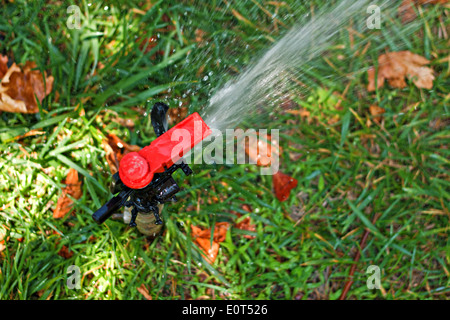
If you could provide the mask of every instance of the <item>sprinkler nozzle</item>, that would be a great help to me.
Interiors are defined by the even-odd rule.
[[[153,213],[157,224],[162,224],[159,214],[158,204],[162,204],[171,201],[176,201],[175,194],[181,189],[171,175],[180,168],[186,176],[192,174],[192,169],[183,161],[183,156],[212,132],[198,113],[194,113],[167,131],[167,112],[169,107],[162,103],[157,103],[152,107],[151,122],[157,137],[152,143],[139,151],[129,153],[122,158],[119,165],[119,171],[113,175],[113,184],[112,193],[117,194],[92,215],[94,221],[101,224],[123,206],[132,207],[130,226],[136,226],[135,220],[139,212],[146,213]]]

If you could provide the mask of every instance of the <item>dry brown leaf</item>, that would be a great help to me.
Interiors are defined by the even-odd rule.
[[[243,220],[236,224],[236,228],[240,229],[241,230],[245,230],[253,232],[256,231],[256,225],[252,224],[251,223],[251,218],[249,217],[247,217],[243,219]],[[251,239],[255,238],[255,236],[249,235],[244,235],[244,238]]]
[[[66,187],[63,190],[62,194],[58,200],[56,208],[53,212],[53,217],[57,219],[62,218],[69,212],[73,204],[73,200],[69,198],[69,195],[75,199],[79,199],[82,194],[81,185],[81,181],[79,180],[78,173],[75,169],[71,168],[65,180]]]
[[[0,254],[5,248],[6,250],[6,241],[9,241],[9,237],[8,236],[5,240],[5,235],[2,231],[1,233],[1,228],[0,231]],[[1,275],[1,270],[0,273]]]
[[[398,13],[401,18],[402,23],[405,24],[414,20],[417,16],[415,8],[415,6],[423,5],[428,4],[445,4],[450,2],[450,0],[403,0],[401,4],[398,9]]]
[[[140,49],[143,50],[146,45],[146,47],[144,53],[147,53],[151,51],[157,44],[158,39],[157,38],[156,36],[152,36],[150,37],[145,39],[145,40],[144,44],[143,42]]]
[[[303,118],[309,118],[310,116],[310,111],[309,111],[305,109],[302,109],[298,110],[287,110],[286,112],[290,114],[297,115],[298,115]]]
[[[414,0],[403,0],[401,4],[398,9],[398,13],[401,18],[402,23],[405,24],[414,20],[417,16],[415,10],[415,5]]]
[[[246,139],[245,144],[245,151],[249,158],[255,163],[259,166],[267,167],[271,165],[272,159],[279,158],[281,152],[281,148],[278,144],[276,140],[272,140],[271,135],[261,135],[257,134],[257,137],[254,137],[253,141]]]
[[[207,261],[212,264],[215,260],[218,254],[218,253],[220,246],[216,241],[212,241],[212,245],[210,239],[202,238],[197,238],[195,242],[197,243],[197,244],[202,250]]]
[[[406,87],[405,77],[410,78],[418,88],[432,89],[434,77],[432,68],[423,67],[431,61],[419,55],[406,51],[400,51],[398,52],[390,52],[380,55],[378,59],[378,64],[377,87],[379,88],[384,85],[386,79],[393,88],[402,88]],[[369,92],[375,90],[375,70],[372,66],[368,71],[368,77],[369,83],[367,89]]]
[[[129,145],[115,135],[115,134],[109,133],[106,140],[102,140],[102,146],[106,154],[106,159],[110,167],[111,174],[115,174],[118,170],[120,161],[125,154],[132,152],[136,152],[140,151],[140,147],[136,145]]]
[[[51,76],[47,76],[44,71],[45,83],[42,73],[38,70],[31,70],[36,68],[36,63],[27,61],[22,71],[15,63],[2,75],[2,79],[0,83],[0,110],[9,112],[28,113],[35,113],[39,112],[36,96],[41,104],[43,100],[52,90],[54,78]],[[0,64],[0,74],[4,72],[4,68],[5,58],[2,56]]]
[[[58,251],[58,255],[64,258],[64,259],[68,259],[72,257],[74,254],[74,252],[69,249],[66,245],[63,245],[61,249]],[[56,236],[55,243],[56,246],[58,246],[60,242],[61,238],[61,235],[55,230],[54,229],[51,233]]]
[[[74,252],[70,250],[69,250],[67,246],[63,245],[61,249],[59,250],[58,255],[59,255],[65,259],[67,259],[71,258],[74,254]]]
[[[226,234],[227,231],[229,227],[229,223],[227,222],[220,222],[215,224],[213,239],[213,240],[218,242],[222,242],[225,240]],[[195,226],[191,226],[192,232],[194,239],[199,238],[206,238],[210,239],[211,237],[211,228],[207,229],[203,229],[199,227]]]
[[[220,247],[219,243],[224,241],[226,236],[227,231],[229,227],[229,222],[221,222],[216,224],[214,230],[213,240],[211,245],[211,228],[207,229],[203,229],[199,227],[191,225],[192,235],[195,243],[201,248],[204,253],[205,258],[211,263],[214,263],[218,253]]]
[[[251,231],[253,232],[256,231],[256,225],[252,224],[251,223],[251,219],[250,217],[246,217],[238,223],[234,224],[237,229]],[[252,207],[248,204],[242,204],[242,209],[250,213],[252,212]],[[255,236],[249,235],[244,235],[244,238],[251,239],[255,238]],[[233,211],[232,213],[235,214],[239,219],[242,215],[240,213]]]
[[[153,48],[157,46],[158,42],[158,36],[153,35],[149,35],[151,36],[144,38],[144,42],[143,40],[139,47],[141,51],[145,49],[144,53],[149,53]],[[164,22],[169,24],[166,27],[162,28],[156,29],[156,32],[161,33],[167,33],[172,31],[176,29],[176,28],[173,21],[172,21],[168,15],[164,14],[163,13],[162,20]],[[165,52],[165,51],[161,50],[157,50],[151,57],[152,60],[154,60],[159,56],[164,56]],[[135,41],[139,43],[141,40],[141,38],[137,38]],[[145,30],[143,35],[147,36],[147,32]]]
[[[6,74],[8,70],[8,65],[7,67],[8,61],[8,57],[6,56],[0,55],[0,79],[2,79],[5,74]]]
[[[450,3],[450,0],[415,0],[415,2],[421,5],[430,4],[443,4]]]
[[[381,115],[385,113],[385,109],[381,107],[375,105],[371,105],[369,108],[369,111],[372,116],[373,116],[373,120],[378,123],[380,123],[382,119],[382,117]]]
[[[130,128],[128,129],[133,129],[135,125],[135,122],[131,119],[125,119],[117,116],[113,121],[114,121],[125,127]]]
[[[203,47],[208,43],[205,40],[207,33],[201,29],[196,29],[195,32],[195,40],[198,44],[198,47]]]
[[[138,292],[139,292],[148,300],[152,300],[152,296],[150,295],[148,290],[145,285],[146,284],[142,284],[141,286],[137,288]]]
[[[279,201],[284,201],[288,199],[289,197],[290,191],[297,186],[298,182],[296,179],[289,176],[279,171],[273,175],[273,185],[274,191],[276,196]]]
[[[149,53],[150,52],[157,46],[158,42],[158,38],[155,36],[150,36],[152,37],[145,38],[143,42],[141,43],[139,47],[141,51],[145,54]],[[165,52],[162,50],[156,50],[151,57],[152,60],[154,60],[159,56],[163,56]],[[141,41],[141,38],[137,38],[137,42]]]

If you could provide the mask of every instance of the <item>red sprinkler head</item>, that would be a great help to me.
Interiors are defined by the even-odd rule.
[[[180,189],[171,175],[180,167],[187,176],[193,172],[183,161],[182,157],[201,141],[211,134],[211,130],[197,112],[192,114],[181,122],[167,131],[166,115],[169,107],[162,103],[155,103],[151,113],[152,124],[157,137],[150,145],[145,147],[138,152],[132,152],[124,156],[119,165],[119,172],[113,176],[115,183],[113,194],[119,193],[93,214],[93,219],[99,224],[103,222],[122,206],[133,206],[130,226],[136,226],[135,222],[138,212],[153,212],[156,219],[156,224],[161,224],[162,222],[159,216],[158,204],[176,200],[175,195]]]
[[[134,189],[140,189],[148,185],[151,181],[155,173],[162,172],[167,168],[178,162],[182,157],[186,153],[211,133],[210,129],[203,120],[198,113],[194,113],[165,133],[160,136],[149,145],[138,152],[133,152],[128,154],[123,157],[120,163],[119,170],[120,178],[125,185]]]

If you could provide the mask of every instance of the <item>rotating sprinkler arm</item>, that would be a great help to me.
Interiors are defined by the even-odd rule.
[[[171,175],[180,168],[187,176],[192,173],[191,168],[181,158],[196,145],[208,136],[211,132],[210,128],[206,125],[198,113],[194,113],[172,128],[167,131],[167,116],[168,106],[162,103],[156,103],[151,112],[151,122],[157,137],[150,145],[145,147],[138,152],[131,152],[124,156],[120,162],[118,172],[113,175],[113,184],[112,193],[117,195],[110,200],[92,215],[94,221],[101,224],[115,212],[123,206],[132,207],[132,214],[130,226],[136,226],[135,220],[139,212],[146,213],[153,213],[157,224],[162,224],[159,214],[158,205],[171,201],[176,201],[175,194],[181,189]]]

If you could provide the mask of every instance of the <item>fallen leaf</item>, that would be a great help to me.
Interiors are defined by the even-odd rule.
[[[379,124],[380,123],[382,119],[381,115],[385,113],[385,109],[381,107],[375,105],[371,105],[369,108],[369,111],[372,116],[374,121]]]
[[[291,190],[297,186],[298,182],[295,178],[290,177],[290,176],[279,171],[273,175],[273,185],[274,191],[276,196],[279,201],[284,201],[288,199]]]
[[[6,250],[6,245],[5,240],[7,241],[9,241],[9,237],[8,237],[5,239],[5,233],[2,232],[0,228],[0,254],[5,248]],[[1,275],[1,271],[0,273]]]
[[[218,254],[218,253],[220,246],[216,241],[212,241],[212,245],[210,239],[202,238],[197,238],[196,241],[197,245],[201,248],[204,253],[205,258],[207,259],[209,263],[214,263],[215,260]]]
[[[145,38],[143,42],[141,43],[139,47],[141,51],[145,54],[149,53],[150,52],[157,46],[158,42],[158,38],[155,36],[150,36],[152,37]],[[164,56],[165,52],[166,51],[160,50],[156,50],[150,58],[152,59],[150,60],[154,60],[159,56]],[[137,41],[138,42],[142,39],[138,38]]]
[[[142,52],[145,49],[144,53],[146,54],[150,52],[153,48],[157,46],[158,42],[158,36],[152,35],[143,39],[145,40],[141,42],[141,38],[137,38],[135,42],[140,43],[139,47]],[[156,29],[157,34],[158,33],[167,33],[172,31],[176,29],[170,17],[165,14],[162,17],[162,21],[168,24],[167,25],[167,26],[163,28]],[[154,60],[159,56],[164,56],[165,52],[165,51],[161,50],[157,50],[151,57],[152,60]],[[148,35],[146,31],[144,31],[144,35]]]
[[[33,129],[22,135],[19,135],[11,139],[12,140],[20,140],[27,137],[39,135],[43,135],[47,133],[45,131],[41,131],[39,130]]]
[[[236,228],[243,230],[254,232],[256,231],[256,226],[253,224],[251,224],[251,218],[249,217],[247,217],[243,219],[243,220],[236,224]],[[254,239],[256,237],[252,235],[244,235],[244,238],[250,239]]]
[[[8,61],[8,57],[6,56],[0,55],[0,80],[6,74],[8,70],[8,65],[7,67]]]
[[[59,250],[58,255],[59,255],[64,258],[67,259],[71,258],[74,254],[74,252],[70,250],[69,250],[67,246],[63,245],[61,249]]]
[[[76,199],[80,198],[82,194],[81,185],[81,181],[79,181],[78,173],[75,169],[71,168],[64,182],[66,186],[63,190],[62,194],[59,198],[57,203],[56,208],[53,212],[53,217],[57,219],[59,218],[63,218],[70,210],[72,208],[73,202],[69,197],[70,196]]]
[[[59,255],[65,259],[71,258],[74,254],[74,252],[70,250],[69,249],[66,245],[63,245],[61,249],[58,251],[58,255]],[[45,232],[48,234],[52,234],[56,236],[55,240],[55,244],[56,248],[59,244],[61,239],[61,234],[56,231],[57,230],[51,230],[53,231],[49,231]]]
[[[259,166],[264,166],[262,167],[270,166],[274,158],[279,158],[281,152],[281,148],[276,140],[272,140],[271,136],[263,134],[261,135],[257,133],[256,136],[249,136],[249,139],[246,139],[245,144],[245,151],[249,158],[255,163]]]
[[[218,253],[220,247],[219,243],[225,241],[227,231],[229,227],[229,222],[221,222],[216,224],[214,230],[213,240],[211,245],[211,228],[207,229],[203,229],[199,227],[191,225],[192,234],[194,241],[202,250],[206,258],[210,263],[214,263]]]
[[[432,89],[434,77],[432,68],[423,67],[431,61],[419,55],[406,51],[401,51],[397,52],[390,52],[380,55],[378,59],[378,64],[377,87],[379,88],[384,85],[386,79],[393,88],[402,88],[406,87],[405,77],[412,80],[415,85],[419,88]],[[375,70],[372,66],[368,71],[368,77],[369,83],[367,89],[369,92],[375,90]]]
[[[125,127],[126,127],[130,129],[134,128],[135,124],[135,122],[131,119],[126,119],[118,117],[117,117],[113,120],[116,122]]]
[[[144,53],[147,53],[151,51],[157,44],[157,37],[153,36],[150,37],[145,39],[145,41],[141,44],[140,49],[143,50],[145,46],[145,50]]]
[[[245,217],[244,219],[234,225],[237,229],[249,231],[253,232],[256,231],[256,226],[253,224],[251,224],[251,218],[249,217]],[[251,206],[247,204],[242,204],[242,209],[250,213],[252,212],[252,210]],[[236,215],[238,219],[242,216],[239,212],[233,211],[231,212]],[[251,239],[255,238],[255,236],[249,235],[244,235],[244,238]]]
[[[450,0],[415,0],[415,2],[421,5],[430,4],[443,4],[450,3]]]
[[[400,17],[403,24],[405,24],[414,20],[417,16],[415,6],[423,5],[428,4],[445,4],[450,2],[449,0],[403,0],[401,4],[398,9],[398,12]]]
[[[218,242],[222,242],[225,240],[226,234],[227,231],[229,227],[229,223],[227,222],[220,222],[215,224],[213,239],[213,240]],[[199,227],[195,226],[191,226],[192,232],[194,239],[199,238],[206,238],[211,239],[211,228],[207,229],[203,229]]]
[[[196,76],[198,79],[203,72],[205,68],[205,65],[203,64],[204,65],[200,66],[196,73]]]
[[[400,17],[403,24],[405,24],[414,20],[417,16],[415,9],[415,5],[414,0],[403,0],[401,4],[398,9],[398,12]]]
[[[13,63],[11,67],[7,69],[6,73],[2,74],[5,68],[5,57],[0,57],[0,74],[2,77],[0,84],[0,110],[9,112],[28,113],[35,113],[39,112],[36,96],[41,104],[43,100],[52,90],[54,78],[51,76],[47,76],[44,71],[44,77],[39,70],[31,70],[36,68],[36,63],[27,61],[22,71],[20,67]]]
[[[290,114],[297,115],[298,115],[303,118],[309,118],[310,116],[310,111],[307,110],[302,108],[303,109],[295,110],[287,110],[286,112]]]
[[[141,286],[137,288],[138,292],[139,292],[148,300],[152,300],[152,296],[150,295],[148,290],[145,285],[146,284],[142,284]]]
[[[127,153],[133,152],[137,152],[141,150],[140,146],[135,145],[131,145],[126,143],[114,134],[110,133],[107,137],[107,141],[106,139],[102,141],[102,146],[106,154],[106,159],[110,167],[111,174],[115,174],[118,170],[120,161]]]
[[[208,43],[205,40],[207,33],[201,29],[196,29],[195,32],[195,40],[198,44],[199,49],[200,48],[203,47]]]

